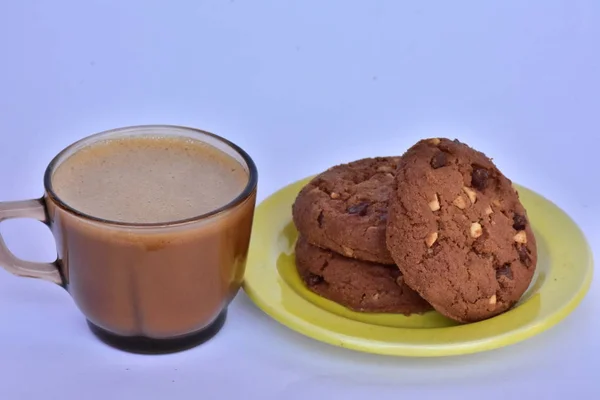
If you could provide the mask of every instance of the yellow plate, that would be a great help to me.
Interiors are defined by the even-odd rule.
[[[291,218],[291,206],[298,192],[310,178],[306,178],[283,188],[266,199],[257,207],[246,273],[243,287],[250,298],[265,312],[276,320],[294,330],[320,341],[360,351],[397,356],[440,356],[464,354],[494,349],[524,340],[553,326],[574,310],[588,291],[592,278],[593,261],[590,249],[583,234],[572,220],[555,205],[534,192],[516,185],[529,216],[538,244],[538,266],[532,283],[518,304],[508,312],[484,321],[462,325],[453,322],[434,311],[408,317],[396,314],[369,314],[354,312],[310,292],[303,285],[295,269],[293,249],[298,234]]]

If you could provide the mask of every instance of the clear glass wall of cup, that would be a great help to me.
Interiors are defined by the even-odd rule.
[[[44,175],[45,194],[39,199],[0,203],[0,222],[12,218],[31,218],[41,221],[50,228],[57,244],[57,260],[53,263],[37,263],[20,260],[13,255],[0,236],[0,265],[15,275],[42,279],[60,286],[67,290],[87,320],[92,332],[104,342],[127,351],[146,353],[158,353],[178,351],[198,345],[215,335],[224,324],[228,305],[239,290],[243,278],[253,219],[258,179],[256,166],[250,156],[236,145],[214,134],[186,127],[153,125],[122,128],[91,135],[67,147],[51,161]],[[248,180],[244,189],[233,201],[208,213],[184,220],[161,223],[145,223],[133,224],[110,221],[84,214],[58,198],[52,186],[53,173],[59,165],[78,150],[102,140],[148,134],[185,137],[201,141],[234,158],[247,172]]]

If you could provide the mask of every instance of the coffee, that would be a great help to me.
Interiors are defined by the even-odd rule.
[[[80,150],[64,161],[55,171],[52,178],[53,189],[61,200],[82,213],[111,221],[131,223],[155,223],[176,221],[196,217],[226,205],[242,192],[248,181],[248,173],[236,160],[208,144],[190,138],[161,136],[140,136],[127,138],[107,139]]]
[[[199,333],[217,330],[224,318],[227,306],[240,288],[245,268],[256,196],[256,170],[238,150],[206,134],[175,128],[168,128],[182,135],[160,135],[161,128],[156,128],[154,133],[144,132],[144,128],[137,128],[132,134],[98,140],[57,157],[46,199],[49,224],[55,237],[65,285],[78,307],[87,318],[93,331],[105,338],[141,337],[146,340],[200,337]],[[220,210],[206,217],[194,218],[216,210]]]

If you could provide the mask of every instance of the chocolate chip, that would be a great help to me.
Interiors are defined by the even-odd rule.
[[[318,216],[317,219],[318,225],[320,229],[322,226],[323,221],[324,217],[323,211],[321,211]]]
[[[437,169],[443,167],[447,165],[447,154],[444,152],[439,152],[434,156],[433,156],[430,162],[430,164],[433,169]]]
[[[310,286],[314,286],[319,284],[323,282],[323,277],[312,273],[309,273],[306,279],[306,283]]]
[[[453,142],[458,144],[462,143],[457,139],[453,139]]]
[[[431,247],[427,249],[427,254],[430,256],[436,256],[441,252],[442,248],[442,247],[437,240]]]
[[[347,211],[350,214],[357,214],[360,216],[365,216],[367,213],[367,209],[370,203],[366,202],[361,202],[348,208]]]
[[[472,245],[472,249],[474,253],[481,256],[487,254],[486,249],[487,251],[486,243],[489,235],[486,230],[485,232],[484,230],[484,234],[476,239],[473,243]]]
[[[497,280],[504,276],[512,280],[513,278],[513,274],[511,269],[510,264],[504,264],[504,265],[496,270],[496,278]]]
[[[479,190],[484,190],[487,186],[489,177],[489,173],[487,169],[479,167],[474,167],[472,172],[471,181],[471,185],[475,188]]]
[[[521,262],[528,267],[532,266],[531,265],[531,259],[528,251],[526,246],[522,244],[517,244],[517,251]]]
[[[388,209],[386,208],[372,208],[371,211],[378,217],[379,221],[384,222],[386,222],[388,219]]]
[[[513,228],[518,231],[524,230],[527,224],[527,220],[525,216],[519,214],[515,214],[513,217]]]
[[[398,268],[394,266],[391,267],[393,268],[389,268],[389,272],[392,277],[392,278],[396,279],[400,277],[402,277],[402,275]]]

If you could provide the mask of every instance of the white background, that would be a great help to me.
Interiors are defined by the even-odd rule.
[[[184,124],[213,131],[241,145],[255,158],[260,172],[260,200],[287,183],[343,161],[374,155],[400,154],[419,137],[437,135],[457,137],[489,154],[510,178],[545,195],[569,213],[583,229],[596,253],[600,254],[599,232],[600,32],[600,2],[593,0],[486,1],[214,0],[174,1],[124,0],[8,0],[0,2],[0,201],[32,198],[42,195],[42,175],[49,160],[66,145],[88,134],[120,126],[151,123]],[[13,277],[2,271],[0,275],[0,399],[134,399],[201,399],[205,398],[318,399],[338,395],[344,399],[460,398],[499,399],[530,395],[542,398],[597,398],[600,387],[600,286],[597,279],[580,307],[558,326],[523,343],[488,353],[440,359],[415,359],[372,356],[318,343],[284,328],[257,310],[242,292],[232,304],[227,325],[213,341],[187,352],[159,357],[132,355],[108,348],[93,337],[67,294],[49,283]],[[52,260],[56,250],[47,229],[34,221],[7,221],[1,229],[16,255],[33,260]]]

